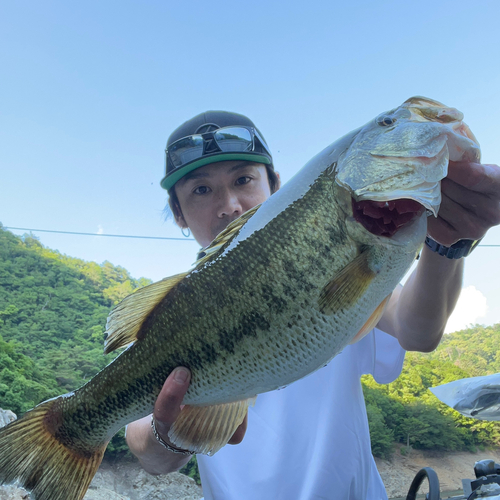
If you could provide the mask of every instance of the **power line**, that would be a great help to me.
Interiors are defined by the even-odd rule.
[[[51,233],[66,234],[89,236],[98,236],[111,237],[124,238],[147,239],[167,240],[186,241],[197,241],[192,238],[188,238],[184,237],[183,238],[167,237],[146,236],[130,235],[101,234],[95,233],[76,232],[52,230],[36,229],[13,227],[1,226],[5,229],[22,230],[26,231],[41,232]],[[479,244],[478,247],[500,247],[500,244],[495,244],[491,245],[487,244]]]
[[[91,236],[115,237],[120,238],[150,239],[165,240],[188,241],[196,241],[192,238],[182,238],[166,237],[146,236],[128,235],[106,234],[91,233],[79,232],[61,231],[53,230],[35,229],[27,228],[11,227],[3,226],[4,229],[19,230],[38,232],[65,234]]]

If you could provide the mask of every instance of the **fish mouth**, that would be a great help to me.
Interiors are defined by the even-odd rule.
[[[441,203],[441,197],[440,180],[447,176],[448,160],[450,156],[449,147],[442,136],[436,142],[425,145],[425,154],[416,154],[412,156],[405,156],[370,154],[374,159],[390,163],[396,170],[400,165],[408,168],[410,173],[420,171],[420,176],[414,176],[410,183],[400,176],[395,176],[376,186],[378,189],[374,191],[373,186],[364,187],[353,191],[358,200],[364,199],[375,206],[365,208],[366,213],[389,219],[395,214],[387,213],[381,215],[377,208],[388,208],[387,203],[392,203],[388,200],[399,202],[394,209],[391,205],[389,212],[400,211],[401,218],[395,218],[395,224],[399,227],[399,221],[403,224],[410,211],[417,212],[417,204],[422,209],[427,209],[436,217]],[[408,204],[409,200],[414,202],[413,206]]]
[[[416,201],[411,199],[401,199],[386,201],[363,200],[357,201],[352,197],[352,207],[354,219],[362,225],[369,232],[377,236],[392,237],[402,228],[410,224],[421,216],[426,211],[425,207]]]

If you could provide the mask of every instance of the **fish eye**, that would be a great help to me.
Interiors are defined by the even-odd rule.
[[[379,117],[377,121],[379,125],[384,126],[388,126],[393,125],[396,120],[388,116],[381,116],[383,117]]]

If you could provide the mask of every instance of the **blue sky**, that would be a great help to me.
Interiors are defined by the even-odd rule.
[[[248,115],[264,133],[285,182],[312,156],[344,134],[414,95],[428,96],[460,109],[482,146],[484,163],[500,163],[498,115],[500,108],[500,40],[498,33],[499,1],[421,1],[285,2],[269,1],[239,2],[222,0],[218,2],[103,1],[0,2],[0,170],[0,221],[6,226],[73,231],[175,237],[182,237],[179,229],[162,215],[167,195],[160,187],[166,138],[175,127],[197,113],[211,109],[233,110]],[[135,277],[145,276],[155,280],[187,269],[194,259],[197,243],[186,241],[137,240],[35,233],[43,244],[75,257],[125,266]],[[500,321],[500,248],[479,248],[468,258],[464,286],[473,291],[460,310],[471,309],[461,323],[474,321],[489,324]],[[482,243],[500,245],[500,229],[495,228]],[[485,299],[488,311],[478,319],[479,302]]]

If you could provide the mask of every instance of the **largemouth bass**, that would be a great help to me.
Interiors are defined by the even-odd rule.
[[[254,208],[229,225],[206,250],[193,270],[145,287],[124,300],[109,316],[105,352],[134,343],[78,391],[44,402],[0,431],[0,483],[19,481],[38,500],[81,499],[101,461],[106,445],[114,434],[127,423],[150,414],[165,380],[175,366],[189,367],[193,377],[179,417],[170,430],[169,438],[176,446],[211,455],[225,445],[243,419],[248,406],[257,394],[283,387],[324,366],[348,344],[360,338],[374,326],[382,314],[384,303],[412,264],[426,236],[426,212],[437,213],[440,203],[440,180],[447,175],[448,160],[479,160],[479,147],[459,111],[429,99],[416,96],[335,142],[312,159],[289,183],[259,207]]]

